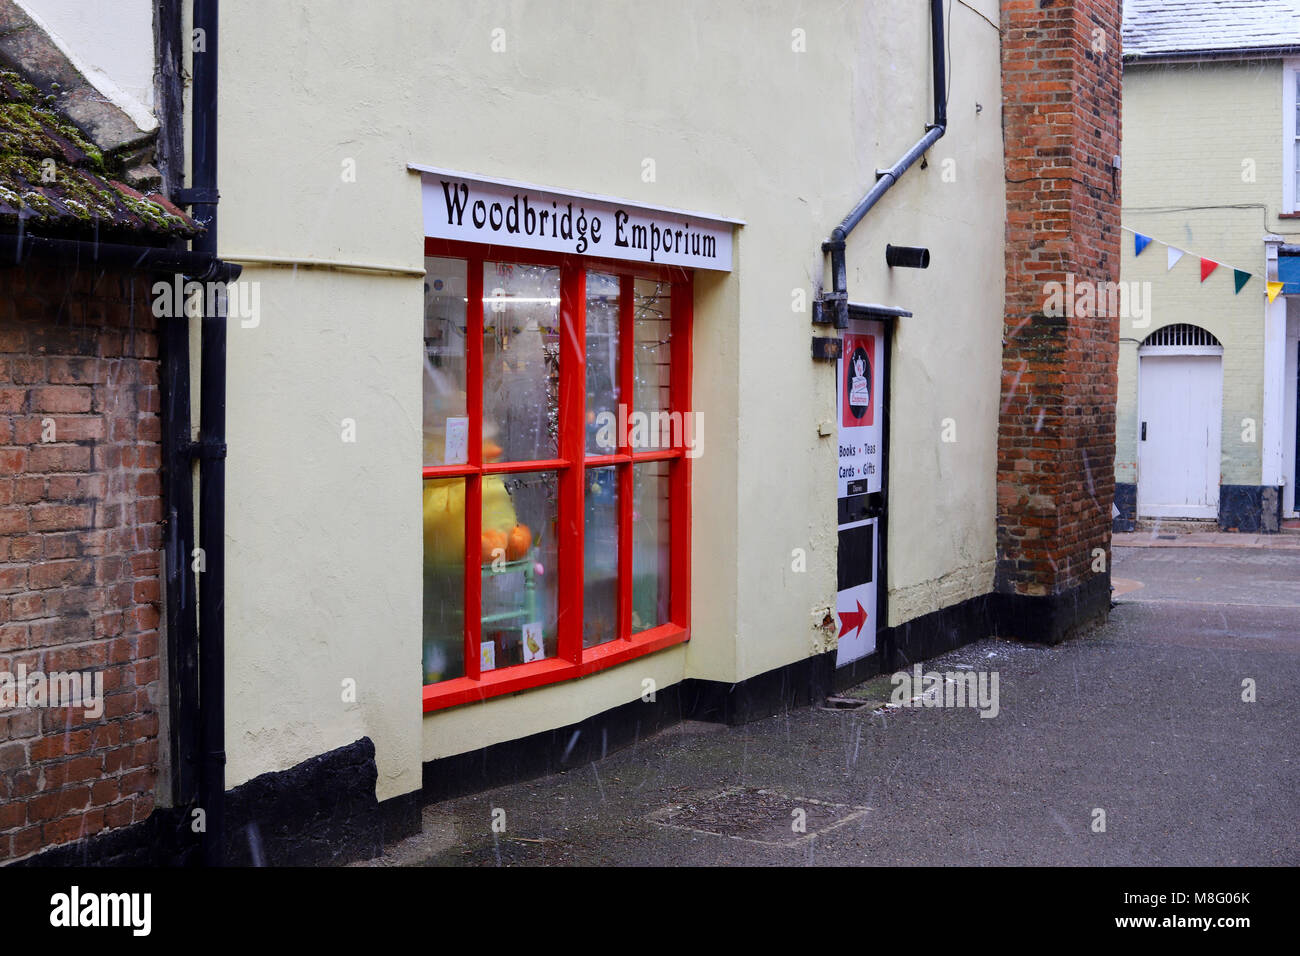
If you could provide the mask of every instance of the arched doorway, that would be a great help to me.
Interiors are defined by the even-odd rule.
[[[1218,517],[1222,414],[1222,345],[1208,330],[1189,324],[1176,324],[1160,328],[1149,335],[1139,347],[1138,406],[1138,474],[1137,507],[1139,516],[1163,517],[1214,518]]]

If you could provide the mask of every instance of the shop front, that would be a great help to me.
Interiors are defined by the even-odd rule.
[[[423,709],[428,712],[583,676],[690,640],[691,467],[703,450],[703,416],[691,402],[693,282],[694,269],[729,270],[732,221],[414,166],[422,174],[425,211],[423,430]]]

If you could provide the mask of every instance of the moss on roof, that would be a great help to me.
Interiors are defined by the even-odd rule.
[[[98,226],[103,231],[190,238],[202,230],[200,226],[160,195],[145,196],[111,176],[103,155],[75,126],[49,106],[40,92],[16,73],[0,68],[0,226],[36,227],[78,231]]]

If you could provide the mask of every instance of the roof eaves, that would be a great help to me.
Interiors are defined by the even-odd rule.
[[[1123,61],[1127,63],[1165,61],[1224,60],[1233,59],[1247,60],[1274,59],[1300,54],[1300,43],[1246,48],[1235,48],[1181,49],[1123,53]]]

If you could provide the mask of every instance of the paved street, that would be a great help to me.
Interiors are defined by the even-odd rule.
[[[844,695],[868,703],[856,710],[802,709],[737,728],[686,722],[594,765],[426,808],[424,833],[392,848],[372,865],[885,864],[1300,865],[1300,705],[1300,550],[1201,548],[1116,548],[1114,577],[1129,584],[1103,630],[1053,649],[986,639],[926,664],[929,671],[997,671],[1000,713],[985,719],[973,708],[879,709],[891,690],[887,680],[877,680]],[[1257,702],[1241,701],[1245,678],[1257,682]],[[492,810],[505,810],[505,832],[492,833]],[[1091,830],[1098,809],[1105,811],[1105,833]],[[793,831],[802,810],[807,833]]]

